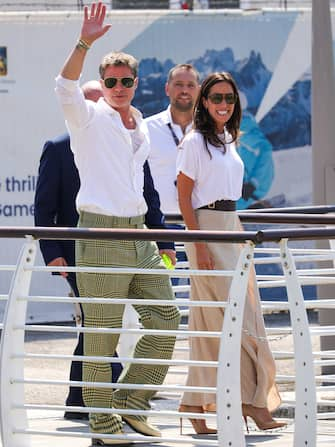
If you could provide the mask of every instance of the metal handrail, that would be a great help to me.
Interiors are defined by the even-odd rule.
[[[62,227],[53,228],[47,227],[31,227],[0,227],[0,238],[22,238],[29,236],[35,239],[98,239],[106,240],[110,239],[119,240],[144,240],[189,242],[204,241],[208,242],[237,243],[250,241],[256,244],[260,244],[264,242],[277,242],[282,239],[299,240],[313,240],[330,239],[335,238],[335,228],[304,228],[252,231],[242,231],[238,232],[230,231],[179,230],[129,229],[64,228]],[[249,222],[256,222],[271,223],[304,223],[331,225],[335,225],[335,216],[327,216],[319,215],[317,216],[274,214],[267,213],[263,215],[261,213],[254,215],[245,213]]]
[[[254,215],[255,222],[257,223],[257,218],[254,214],[299,214],[297,215],[305,214],[306,216],[312,214],[318,214],[320,218],[324,214],[335,213],[335,206],[331,205],[322,205],[318,206],[309,206],[291,207],[269,208],[251,208],[237,211],[240,219],[243,223],[247,219],[249,215]],[[179,214],[168,214],[164,216],[168,222],[178,222],[182,221],[182,216]]]

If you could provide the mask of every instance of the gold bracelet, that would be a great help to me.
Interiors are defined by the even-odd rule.
[[[79,39],[79,40],[76,46],[77,49],[81,49],[81,48],[86,50],[86,51],[90,49],[90,45],[84,40],[83,39]]]

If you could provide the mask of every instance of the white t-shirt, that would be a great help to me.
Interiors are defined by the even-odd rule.
[[[177,175],[181,172],[193,180],[194,180],[194,186],[192,194],[192,207],[196,209],[214,202],[218,200],[238,200],[241,195],[244,169],[243,163],[237,152],[235,143],[226,143],[226,152],[224,153],[223,148],[218,148],[208,143],[208,148],[213,158],[211,158],[206,148],[203,136],[198,132],[193,130],[186,135],[179,147],[176,166],[176,171]],[[226,141],[231,141],[231,136],[226,132],[225,137]]]
[[[169,106],[166,110],[145,119],[149,133],[151,149],[148,160],[155,187],[160,196],[161,208],[162,212],[166,214],[180,214],[178,202],[176,183],[176,171],[177,145],[167,124],[170,123],[174,133],[180,142],[184,136],[180,126],[173,123]],[[188,131],[191,126],[191,122],[187,129]]]

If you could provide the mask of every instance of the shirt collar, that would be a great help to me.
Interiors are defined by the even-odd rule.
[[[171,105],[169,105],[167,109],[164,111],[166,112],[163,119],[164,123],[167,124],[169,123],[174,124],[172,120],[171,111]]]
[[[119,113],[111,106],[107,103],[103,97],[100,97],[97,103],[103,110],[112,115],[119,115]],[[131,111],[135,118],[136,122],[141,122],[143,119],[142,113],[137,109],[133,106],[130,106]]]
[[[166,108],[165,113],[163,117],[163,121],[165,124],[172,123],[170,124],[175,125],[179,127],[180,127],[179,125],[174,123],[172,119],[171,110],[171,105],[169,105],[167,109]],[[187,125],[185,134],[191,129],[192,123],[192,122]]]

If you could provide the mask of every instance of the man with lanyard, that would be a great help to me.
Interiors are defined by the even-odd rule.
[[[166,94],[170,100],[170,104],[166,110],[145,119],[149,132],[151,148],[149,159],[149,163],[155,187],[159,194],[161,205],[161,209],[164,214],[180,214],[177,197],[176,180],[176,168],[177,146],[185,134],[191,129],[193,114],[193,107],[199,91],[199,74],[195,68],[189,64],[178,64],[169,71],[168,77],[165,88]]]
[[[138,63],[133,56],[123,53],[109,53],[103,59],[99,67],[103,96],[96,104],[85,100],[79,86],[79,80],[87,53],[93,43],[107,32],[112,25],[104,25],[106,6],[100,2],[84,7],[84,18],[79,39],[66,61],[56,81],[56,91],[64,113],[69,131],[76,164],[80,175],[81,184],[77,199],[77,207],[79,211],[79,228],[144,228],[144,216],[147,210],[143,194],[143,165],[149,154],[150,146],[146,126],[139,111],[130,105],[138,83]],[[174,295],[167,275],[133,274],[112,274],[77,272],[77,280],[80,296],[102,298],[130,297],[139,299],[135,307],[145,329],[172,330],[178,329],[180,314],[173,303]],[[78,240],[76,244],[76,265],[100,267],[164,268],[155,243],[150,241],[106,240]],[[123,431],[123,421],[141,434],[157,437],[161,436],[160,431],[148,423],[146,416],[134,414],[101,413],[93,411],[90,415],[90,429],[94,434],[93,445],[107,445],[130,443],[125,439],[105,438],[104,434],[120,435]],[[111,408],[127,410],[146,410],[150,408],[150,400],[155,393],[151,390],[118,388],[113,392],[111,388],[87,388],[82,389],[85,404],[90,407]],[[86,328],[121,328],[124,304],[83,304]],[[171,359],[175,342],[175,336],[161,335],[157,336],[143,335],[135,346],[134,357],[143,358]],[[166,365],[131,364],[127,364],[118,382],[122,384],[159,384],[163,382],[168,369]],[[84,338],[84,355],[92,357],[101,356],[109,357],[114,353],[118,339],[118,334],[93,333],[87,332]],[[83,381],[88,382],[109,382],[111,375],[110,362],[100,363],[92,360],[83,363]],[[171,299],[171,306],[141,306],[141,298],[156,299]]]

